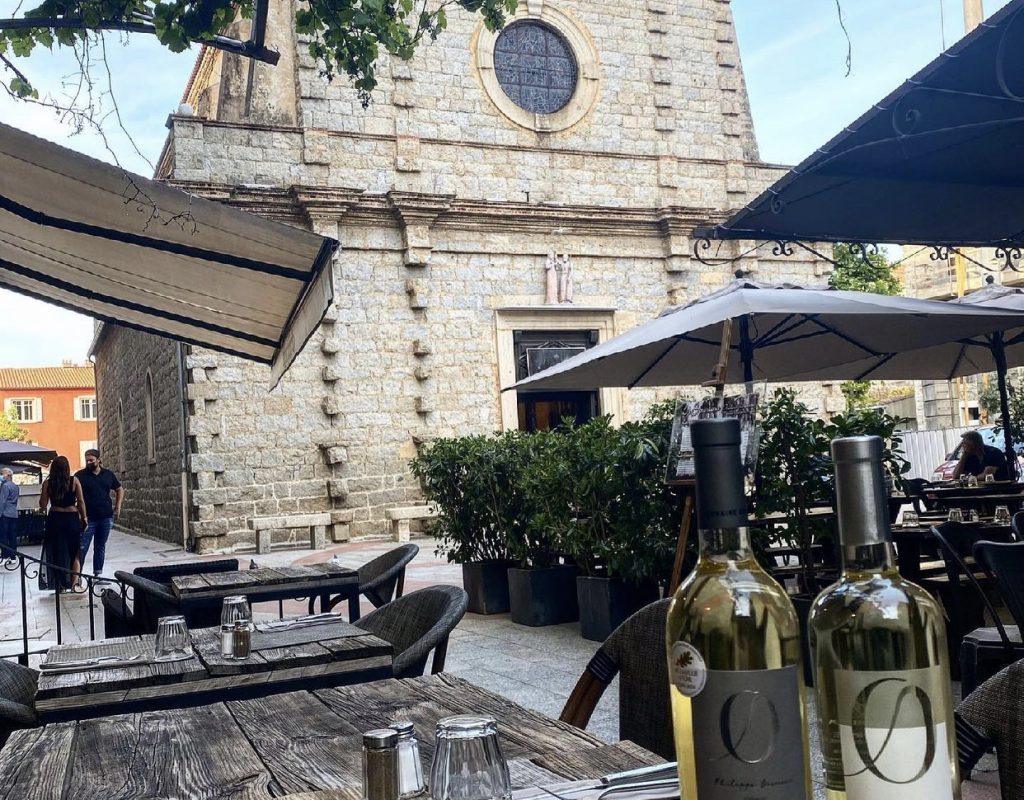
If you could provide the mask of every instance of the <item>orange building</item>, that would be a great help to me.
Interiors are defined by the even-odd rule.
[[[94,369],[92,365],[76,366],[67,363],[59,367],[19,368],[0,368],[0,400],[5,413],[13,413],[14,419],[28,434],[31,443],[53,449],[68,458],[74,471],[84,466],[84,450],[97,446],[97,414]]]

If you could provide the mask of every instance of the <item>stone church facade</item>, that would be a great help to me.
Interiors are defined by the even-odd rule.
[[[124,524],[177,542],[188,534],[204,552],[253,541],[252,517],[329,513],[333,540],[386,532],[385,509],[418,504],[420,493],[406,465],[432,439],[539,424],[556,410],[581,407],[627,420],[658,397],[653,391],[603,390],[595,396],[533,398],[500,391],[543,364],[616,335],[676,304],[727,283],[738,265],[755,279],[823,282],[821,264],[760,249],[737,263],[707,266],[692,258],[691,229],[741,206],[783,172],[758,157],[728,0],[524,0],[504,33],[490,33],[469,13],[451,13],[448,30],[408,62],[382,61],[372,105],[364,110],[344,78],[326,83],[291,27],[293,0],[272,0],[268,43],[282,52],[276,68],[204,49],[187,89],[185,113],[173,116],[158,174],[189,191],[334,237],[342,243],[333,264],[334,306],[277,388],[268,392],[268,367],[108,325],[96,340],[100,440],[108,459],[142,487],[167,517],[158,524],[142,507],[125,508]],[[839,387],[825,387],[816,399],[834,408]],[[747,248],[727,243],[717,255],[730,256]]]

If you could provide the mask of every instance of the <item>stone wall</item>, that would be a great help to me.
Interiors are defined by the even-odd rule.
[[[105,465],[117,473],[125,489],[120,525],[133,531],[179,544],[183,543],[182,466],[182,411],[179,373],[178,344],[170,340],[115,326],[105,325],[96,348],[95,374],[97,384],[99,445]],[[147,373],[152,382],[151,433],[147,413]]]
[[[512,104],[493,81],[493,38],[470,13],[452,12],[445,33],[407,63],[381,60],[372,106],[364,110],[344,77],[326,84],[301,42],[288,39],[293,0],[271,0],[270,46],[284,51],[295,68],[240,70],[229,55],[205,50],[186,94],[197,115],[175,116],[159,172],[188,190],[335,237],[342,243],[333,265],[335,304],[277,389],[268,393],[268,369],[195,348],[186,360],[192,531],[204,551],[252,541],[249,519],[330,510],[335,540],[386,532],[385,508],[419,501],[407,461],[436,437],[491,432],[517,425],[515,395],[499,391],[514,382],[513,330],[597,330],[604,340],[729,281],[738,266],[758,280],[824,281],[821,264],[760,249],[736,263],[710,267],[692,258],[692,227],[722,218],[783,173],[758,159],[727,0],[636,1],[522,0],[515,19],[536,19],[562,32],[576,53],[581,87],[562,112],[533,116]],[[570,256],[576,278],[573,305],[545,305],[545,262],[552,252]],[[675,390],[603,390],[600,409],[623,421]],[[837,387],[813,387],[806,396],[820,409],[835,410]],[[737,256],[751,245],[725,243],[713,255]]]

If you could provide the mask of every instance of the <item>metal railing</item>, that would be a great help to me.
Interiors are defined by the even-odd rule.
[[[19,551],[3,556],[2,566],[6,573],[17,573],[19,584],[22,653],[8,653],[4,657],[17,657],[21,663],[26,664],[30,653],[29,643],[34,637],[29,636],[29,581],[39,581],[41,573],[49,581],[51,576],[57,579],[57,588],[62,581],[71,584],[69,589],[39,587],[46,593],[52,592],[54,596],[54,619],[57,644],[64,642],[64,610],[62,606],[68,596],[88,596],[89,640],[97,639],[96,609],[98,604],[102,607],[103,597],[114,591],[124,610],[127,611],[127,602],[133,599],[131,587],[114,578],[108,578],[84,572],[74,572],[66,568]]]

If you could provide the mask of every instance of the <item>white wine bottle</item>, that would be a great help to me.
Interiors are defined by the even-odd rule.
[[[926,591],[902,578],[895,567],[882,464],[882,439],[863,436],[833,440],[831,449],[835,470],[842,573],[839,581],[821,593],[812,606],[810,623],[828,800],[951,800],[960,796],[944,620],[938,605]]]
[[[682,800],[811,800],[799,627],[795,611],[784,589],[758,565],[750,547],[740,451],[740,431],[737,419],[695,421],[690,429],[695,455],[700,556],[696,568],[677,589],[668,611],[666,638],[674,732]]]

